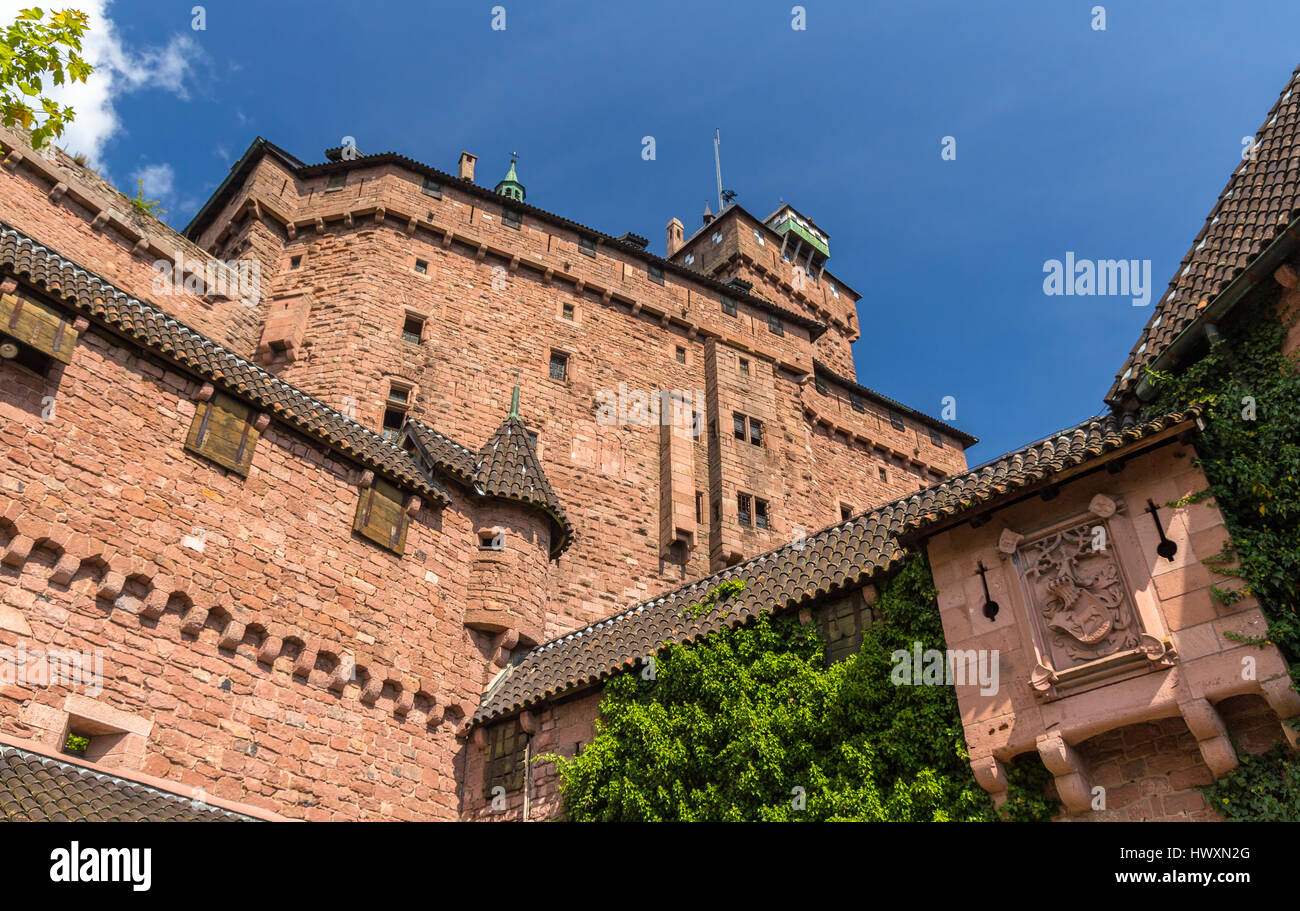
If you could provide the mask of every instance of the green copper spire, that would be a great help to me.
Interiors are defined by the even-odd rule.
[[[493,192],[522,203],[526,196],[524,186],[519,182],[515,167],[517,160],[517,156],[512,156],[510,167],[504,179],[496,185]]]

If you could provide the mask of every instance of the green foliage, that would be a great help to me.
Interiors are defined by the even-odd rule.
[[[714,610],[719,603],[746,589],[746,583],[740,579],[733,579],[721,583],[710,590],[700,602],[689,606],[683,612],[698,618]],[[723,613],[723,617],[728,615]]]
[[[143,193],[143,183],[142,179],[137,179],[138,187],[137,195],[131,199],[132,206],[139,214],[155,217],[166,214],[166,210],[162,209],[160,201],[145,199]]]
[[[1293,678],[1300,679],[1300,452],[1300,367],[1282,351],[1287,326],[1277,316],[1275,291],[1236,316],[1207,355],[1178,376],[1151,373],[1160,394],[1149,413],[1165,413],[1199,402],[1208,410],[1208,428],[1197,440],[1198,464],[1211,484],[1208,491],[1185,499],[1195,503],[1211,494],[1226,520],[1238,564],[1227,566],[1226,553],[1204,562],[1214,573],[1242,581],[1229,587],[1212,586],[1212,596],[1225,607],[1253,594],[1268,621],[1267,637],[1251,638],[1225,633],[1226,638],[1254,645],[1275,644],[1289,663]],[[1204,789],[1211,806],[1230,819],[1300,818],[1300,761],[1280,750],[1266,758],[1247,758],[1226,778]]]
[[[49,78],[56,86],[71,82],[84,82],[93,69],[80,55],[82,38],[88,26],[86,14],[75,10],[52,12],[48,21],[43,21],[45,13],[39,8],[21,9],[15,21],[0,31],[0,118],[6,127],[17,125],[28,131],[33,147],[39,149],[52,138],[60,136],[75,116],[72,108],[58,104],[42,94],[45,80]]]
[[[1045,796],[1045,790],[1053,777],[1035,753],[1017,756],[1007,767],[1008,799],[999,811],[999,816],[1008,821],[1024,822],[1043,821],[1050,819],[1060,811],[1060,803]]]
[[[84,736],[69,733],[66,738],[63,751],[78,754],[84,754],[89,745],[89,738]]]
[[[1267,821],[1300,822],[1300,762],[1283,747],[1279,746],[1266,753],[1254,756],[1243,755],[1239,767],[1231,774],[1212,785],[1203,788],[1207,803],[1226,819],[1237,821]]]
[[[815,625],[802,626],[794,616],[763,614],[747,627],[722,630],[693,645],[668,644],[657,654],[653,681],[631,673],[612,679],[605,688],[595,741],[575,758],[538,757],[557,764],[567,817],[574,820],[995,820],[989,796],[976,784],[970,769],[954,692],[947,686],[895,686],[890,680],[894,651],[945,647],[927,563],[917,556],[883,588],[877,607],[884,618],[865,630],[860,654],[825,668],[825,643]]]

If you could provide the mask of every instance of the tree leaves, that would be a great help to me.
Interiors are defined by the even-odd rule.
[[[44,13],[39,7],[20,10],[14,22],[0,30],[0,119],[6,127],[17,125],[27,132],[34,148],[41,149],[49,140],[62,134],[75,115],[71,106],[61,106],[42,94],[46,77],[57,86],[72,82],[85,82],[94,68],[80,56],[81,38],[89,25],[85,14],[75,10],[53,12],[48,22],[43,22]]]

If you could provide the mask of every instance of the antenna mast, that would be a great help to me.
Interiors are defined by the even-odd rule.
[[[717,178],[718,200],[718,211],[721,212],[723,208],[723,191],[721,175],[720,158],[719,148],[720,142],[720,130],[715,127],[715,136],[714,140],[715,154],[715,166]]]

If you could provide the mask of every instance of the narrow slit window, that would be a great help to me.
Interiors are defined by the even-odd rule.
[[[564,319],[571,321],[575,320],[575,305],[568,303],[562,304],[562,315]]]
[[[756,527],[765,529],[769,527],[768,503],[765,499],[754,498],[754,521]]]
[[[752,497],[748,494],[741,493],[737,495],[737,514],[739,524],[746,526],[751,525],[751,511]]]
[[[739,413],[733,413],[733,422],[734,436],[738,439],[743,441],[747,439],[747,433],[746,416]]]
[[[684,347],[676,346],[675,353],[677,362],[684,364],[686,363],[686,351]]]
[[[552,352],[550,357],[549,370],[549,375],[552,380],[563,382],[567,380],[567,372],[568,356],[559,352]]]
[[[750,418],[749,424],[750,428],[749,442],[753,445],[761,447],[763,444],[763,423],[757,419]]]
[[[750,376],[750,363],[748,359],[740,358],[739,361],[739,368],[741,375]]]
[[[415,259],[414,271],[419,274],[427,274],[428,268],[427,260]]]

